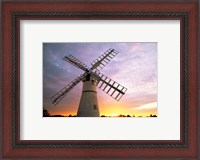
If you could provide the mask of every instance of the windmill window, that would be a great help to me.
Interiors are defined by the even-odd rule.
[[[97,105],[94,105],[94,109],[97,110]]]
[[[93,79],[92,81],[92,85],[95,85],[95,81]]]

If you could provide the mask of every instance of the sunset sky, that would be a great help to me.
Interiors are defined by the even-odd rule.
[[[100,112],[100,115],[115,116],[120,114],[134,116],[147,116],[151,114],[157,114],[157,43],[118,43],[107,43],[43,43],[43,105],[52,115],[59,114],[68,116],[69,114],[76,115],[82,90],[82,81],[70,91],[56,106],[51,103],[50,97],[57,93],[61,89],[77,77],[84,73],[83,71],[73,66],[62,59],[63,57],[71,54],[86,64],[90,67],[92,62],[110,48],[116,49],[120,53],[104,67],[100,72],[124,86],[128,89],[120,101],[117,101],[101,90],[97,88],[98,100]]]

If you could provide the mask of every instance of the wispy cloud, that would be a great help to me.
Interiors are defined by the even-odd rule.
[[[136,107],[135,107],[131,109],[138,110],[143,110],[150,109],[157,108],[157,102],[151,102],[153,103],[149,103]]]

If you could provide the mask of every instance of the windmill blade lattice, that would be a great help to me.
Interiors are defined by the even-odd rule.
[[[74,87],[75,86],[80,82],[85,75],[84,74],[80,76],[75,79],[66,86],[63,88],[53,96],[51,98],[53,102],[52,103],[56,105],[56,104],[62,100],[68,92],[72,90]]]
[[[94,72],[93,75],[97,77],[98,82],[97,86],[102,90],[112,97],[113,98],[117,100],[118,101],[120,100],[127,90],[127,88],[126,88],[115,81],[104,75],[99,72]]]
[[[93,75],[98,83],[96,84],[99,88],[118,101],[120,100],[127,90],[127,88],[126,88],[115,81],[104,75],[99,72],[99,70],[106,66],[119,52],[114,49],[109,49],[103,54],[90,64],[93,66],[90,68],[87,67],[87,65],[75,57],[71,55],[67,56],[66,55],[63,59],[71,64],[76,67],[84,71],[84,74],[83,74],[75,79],[70,83],[58,92],[53,96],[51,97],[52,101],[52,103],[56,105],[58,103],[64,98],[66,94],[70,92],[81,80],[86,79],[87,81],[85,83],[84,81],[82,82],[86,84],[88,80],[91,81],[91,79],[87,77],[89,77]],[[85,85],[90,89],[93,88],[88,86],[88,85],[89,84]],[[93,100],[94,102],[95,104],[97,100]],[[91,101],[91,99],[88,99],[88,101]],[[96,91],[96,88],[93,90]],[[88,104],[84,104],[83,106],[86,105]]]
[[[84,71],[88,71],[89,69],[86,64],[85,64],[79,60],[75,57],[71,55],[67,56],[66,55],[63,59],[68,62],[80,69],[82,69]]]
[[[110,62],[119,52],[114,49],[110,49],[108,50],[104,53],[104,54],[99,57],[94,61],[91,63],[92,66],[90,70],[92,70],[96,69],[98,71],[100,70]]]

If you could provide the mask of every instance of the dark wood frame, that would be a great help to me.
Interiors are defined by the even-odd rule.
[[[2,91],[2,138],[2,158],[43,158],[47,157],[58,158],[138,158],[188,158],[200,158],[198,148],[199,141],[198,136],[199,132],[198,121],[198,70],[198,45],[199,41],[198,36],[199,31],[198,24],[198,18],[199,4],[198,0],[187,0],[183,2],[179,0],[177,2],[155,1],[147,3],[147,2],[128,1],[106,2],[63,2],[26,2],[15,1],[11,2],[2,2]],[[20,56],[19,21],[22,19],[98,19],[179,19],[181,22],[181,72],[181,124],[181,140],[177,141],[89,141],[21,141],[19,138],[20,97],[19,91],[20,77],[19,66],[20,68]]]

